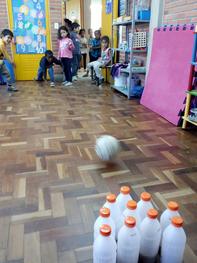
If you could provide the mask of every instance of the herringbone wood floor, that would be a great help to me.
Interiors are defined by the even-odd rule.
[[[74,87],[63,90],[59,86],[54,89],[49,88],[47,84],[39,85],[33,82],[18,83],[21,92],[9,96],[3,87],[0,88],[0,234],[0,263],[57,263],[92,262],[92,233],[94,220],[98,215],[98,210],[103,203],[108,192],[118,193],[119,187],[124,184],[132,186],[132,197],[138,201],[140,193],[145,190],[152,194],[155,207],[161,212],[165,207],[167,201],[174,200],[180,204],[180,212],[185,221],[184,227],[188,238],[185,256],[185,263],[192,263],[197,262],[197,197],[196,193],[197,171],[197,141],[196,132],[183,131],[175,127],[154,113],[143,107],[135,100],[128,101],[124,96],[110,91],[109,86],[102,89],[90,85],[89,80],[78,81]],[[113,164],[107,164],[100,161],[94,151],[95,138],[103,134],[110,134],[121,140],[123,150]]]

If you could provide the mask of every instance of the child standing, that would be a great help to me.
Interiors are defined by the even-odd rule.
[[[9,55],[6,48],[7,45],[11,44],[13,37],[13,33],[9,29],[5,29],[1,32],[0,45],[0,73],[1,75],[6,77],[7,89],[7,90],[11,92],[15,92],[19,90],[17,88],[13,86],[13,82],[9,72],[6,67],[4,62],[4,58],[5,59],[10,62],[14,67],[15,65],[12,59]]]
[[[73,57],[71,66],[72,68],[72,76],[74,81],[78,80],[77,79],[77,72],[80,67],[81,54],[80,47],[80,40],[79,31],[80,25],[78,23],[74,22],[72,25],[72,32],[70,34],[72,40],[75,48],[74,47],[73,53]]]
[[[112,58],[112,54],[111,49],[109,46],[109,37],[107,36],[103,36],[101,39],[101,43],[102,49],[101,56],[98,60],[88,63],[87,68],[87,76],[92,66],[94,70],[95,71],[97,84],[100,85],[103,81],[104,79],[102,75],[101,68],[109,64]]]
[[[93,41],[94,37],[93,36],[93,32],[91,28],[89,28],[88,31],[89,38],[88,41],[89,55],[89,61],[92,62],[91,57],[91,50],[90,49],[93,45]]]
[[[90,62],[95,61],[101,56],[101,35],[100,30],[97,30],[94,32],[95,38],[93,38],[90,45],[89,46],[90,50],[89,54],[90,58],[89,57],[90,61]]]
[[[84,70],[86,70],[86,66],[87,52],[87,46],[88,42],[86,37],[85,36],[85,29],[81,29],[79,33],[80,37],[80,41],[81,53],[81,58],[83,61],[83,66]]]
[[[50,76],[50,82],[51,80],[50,86],[53,87],[55,86],[54,79],[54,75],[53,64],[61,65],[61,61],[57,59],[57,58],[53,56],[53,52],[50,50],[46,50],[45,55],[45,56],[41,58],[36,80],[39,81],[43,81],[43,75],[45,80],[46,79],[47,71],[48,69],[49,78]]]
[[[65,81],[63,84],[64,86],[68,86],[72,85],[72,78],[71,67],[71,63],[73,56],[72,51],[73,53],[74,45],[70,37],[68,29],[64,26],[61,26],[58,30],[59,48],[58,53],[58,57],[60,58],[63,68],[65,76]]]

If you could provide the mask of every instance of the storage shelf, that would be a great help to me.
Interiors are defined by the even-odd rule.
[[[127,53],[130,53],[132,51],[128,49],[126,50],[118,48],[114,48],[115,52],[116,51]],[[138,49],[133,49],[133,53],[146,53],[147,51],[147,49],[137,50]]]
[[[128,88],[124,86],[118,86],[112,85],[111,87],[114,89],[119,91],[125,95],[128,96]]]
[[[115,22],[111,25],[116,26],[131,25],[133,22],[133,21],[131,20],[127,20],[129,21],[125,21]],[[135,23],[137,24],[144,23],[148,23],[151,21],[149,20],[136,20],[134,21]]]
[[[185,120],[190,123],[196,126],[197,126],[197,122],[192,121],[187,117],[183,117],[182,116],[183,120]]]
[[[144,67],[132,67],[132,73],[141,74],[146,74],[146,68]],[[121,69],[121,72],[129,74],[130,72],[130,70],[128,69],[123,69],[125,68]]]
[[[131,25],[132,24],[132,20],[127,20],[129,21],[125,21],[115,22],[111,25],[116,26],[127,25]]]
[[[150,20],[135,20],[135,23],[150,23]]]

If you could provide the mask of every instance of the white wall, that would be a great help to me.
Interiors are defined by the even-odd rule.
[[[80,1],[78,0],[69,0],[71,1],[67,1],[66,4],[66,17],[72,21],[77,20],[78,20],[78,21],[80,25]]]
[[[151,7],[151,17],[149,31],[149,38],[148,49],[147,60],[147,64],[146,69],[147,67],[147,72],[146,77],[148,74],[148,73],[150,62],[152,48],[153,40],[153,32],[154,28],[161,26],[163,21],[162,22],[163,17],[164,7],[164,1],[166,0],[152,0]]]
[[[90,10],[91,0],[84,0],[84,27],[86,30],[86,34],[88,30],[90,27],[91,29],[91,12]]]

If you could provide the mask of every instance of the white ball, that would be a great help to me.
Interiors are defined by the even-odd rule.
[[[119,141],[115,138],[109,135],[104,135],[102,136],[96,140],[96,142],[95,149],[97,154],[99,158],[105,161],[108,161],[113,159],[119,152],[121,147]]]

